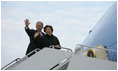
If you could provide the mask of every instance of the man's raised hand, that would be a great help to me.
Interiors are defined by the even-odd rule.
[[[25,25],[27,28],[29,25],[30,24],[28,19],[26,19],[25,21],[24,19]]]

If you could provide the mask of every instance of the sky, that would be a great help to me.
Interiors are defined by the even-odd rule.
[[[85,1],[81,2],[83,1],[34,1],[30,2],[26,1],[19,1],[21,2],[15,1],[2,1],[1,4],[1,65],[2,67],[17,58],[21,58],[24,57],[29,43],[29,38],[24,29],[25,25],[24,20],[28,18],[31,24],[28,26],[32,29],[35,29],[35,25],[37,21],[42,21],[44,24],[44,26],[48,24],[53,26],[54,30],[53,34],[58,37],[59,40],[62,47],[64,47],[72,49],[74,52],[76,45],[82,43],[89,33],[90,30],[92,30],[97,22],[111,6],[114,2],[104,1],[100,2],[94,1],[96,2],[88,1],[90,2]]]

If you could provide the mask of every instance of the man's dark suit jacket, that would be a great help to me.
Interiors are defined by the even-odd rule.
[[[27,49],[26,54],[26,55],[33,50],[37,48],[39,48],[39,46],[35,43],[34,38],[35,40],[34,35],[37,31],[33,29],[29,29],[28,27],[25,27],[25,30],[28,35],[30,39],[30,42]],[[41,33],[42,33],[42,36],[46,35],[42,32]],[[40,35],[37,36],[40,37]]]

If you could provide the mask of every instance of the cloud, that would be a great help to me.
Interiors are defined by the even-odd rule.
[[[24,30],[24,22],[22,25],[22,22],[17,21],[17,22],[11,19],[7,19],[7,22],[6,20],[2,20],[2,26],[1,24],[2,28],[1,32],[2,30],[1,38],[2,36],[1,41],[1,53],[2,59],[1,57],[2,62],[1,60],[2,64],[2,67],[7,64],[9,63],[7,62],[9,62],[15,59],[15,58],[22,57],[24,56],[27,46],[28,42],[28,38],[24,38],[26,37],[27,37],[27,36]],[[25,40],[27,41],[24,41]]]

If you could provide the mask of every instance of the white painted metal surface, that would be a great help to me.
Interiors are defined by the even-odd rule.
[[[76,55],[78,54],[74,54],[71,59],[69,65],[67,69],[70,70],[116,70],[117,68],[117,62],[114,62],[106,60],[94,58],[85,56],[81,54],[79,55],[80,54]]]
[[[83,50],[84,47],[88,48],[86,47],[91,48],[95,48],[97,47],[85,45],[80,44],[78,48],[78,45],[73,56],[71,57],[70,62],[67,69],[70,70],[116,70],[117,68],[117,62],[115,62],[111,61],[98,58],[94,58],[85,56],[84,52],[88,50]],[[116,51],[105,49],[97,48],[97,49],[105,50],[110,51],[116,52]]]
[[[59,62],[63,62],[61,61],[67,58],[70,58],[72,54],[72,52],[68,51],[59,50],[50,48],[45,48],[41,50],[35,54],[28,58],[22,61],[20,61],[14,65],[14,64],[7,68],[5,69],[10,70],[48,70],[52,68],[53,70],[53,66],[54,67],[59,64],[61,63]]]

